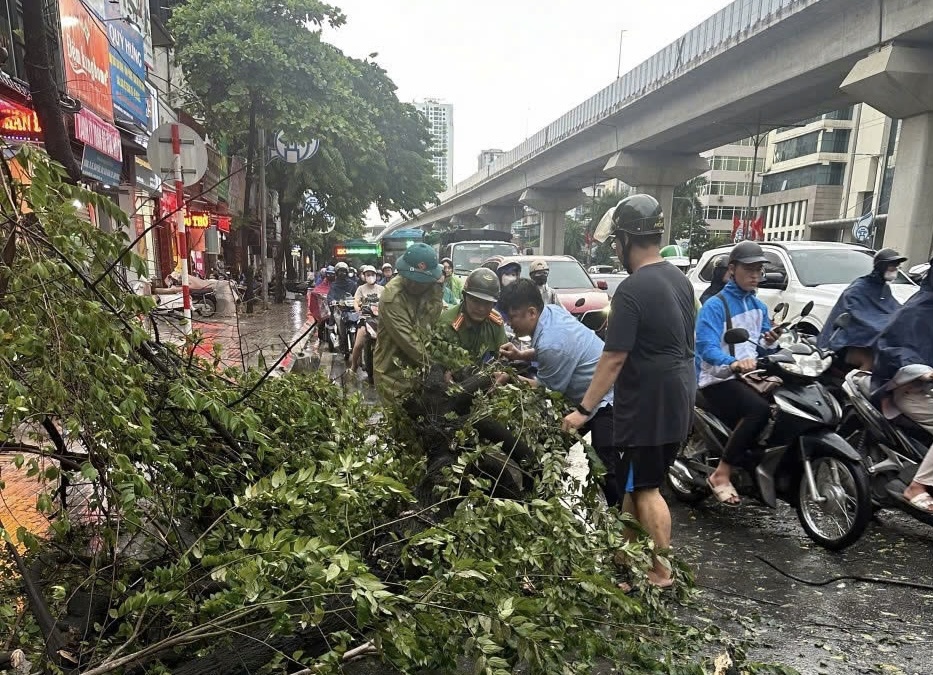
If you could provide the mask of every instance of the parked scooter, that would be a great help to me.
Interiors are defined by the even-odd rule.
[[[933,435],[903,414],[890,421],[873,402],[870,371],[853,370],[846,375],[842,388],[849,404],[847,413],[840,426],[839,432],[861,455],[869,477],[872,500],[876,508],[897,508],[926,524],[933,525],[933,516],[912,506],[903,495],[933,441]],[[834,324],[843,328],[848,320],[848,314],[841,314]],[[918,377],[928,370],[923,366],[916,366]]]
[[[367,376],[367,379],[370,384],[374,384],[373,363],[373,356],[378,333],[378,305],[372,304],[363,306],[358,330],[365,330],[364,344],[362,352],[362,364]]]
[[[797,342],[775,353],[759,358],[756,373],[780,378],[781,384],[773,392],[772,420],[761,435],[753,466],[749,468],[736,467],[733,473],[733,483],[739,493],[757,499],[774,509],[779,498],[795,506],[801,526],[812,540],[829,550],[840,550],[853,543],[862,535],[872,515],[868,475],[856,450],[834,431],[841,421],[841,407],[816,379],[830,366],[831,357],[805,342]],[[685,503],[699,503],[711,494],[706,481],[718,465],[731,432],[720,420],[703,408],[701,392],[695,409],[694,430],[669,471],[668,482],[677,498]],[[749,340],[749,333],[740,327],[725,332],[725,343],[738,344]]]

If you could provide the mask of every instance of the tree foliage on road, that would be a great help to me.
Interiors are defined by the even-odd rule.
[[[601,657],[628,673],[702,674],[705,650],[720,642],[715,629],[680,625],[667,602],[641,583],[652,553],[645,542],[626,542],[620,519],[599,509],[596,483],[567,480],[567,438],[558,431],[562,402],[542,389],[506,387],[481,396],[456,436],[458,459],[442,474],[436,499],[451,505],[443,517],[413,491],[424,471],[425,448],[392,416],[365,424],[372,411],[358,396],[351,396],[319,374],[264,379],[262,373],[225,370],[197,356],[198,335],[178,349],[150,337],[137,317],[153,308],[150,299],[130,293],[112,263],[136,264],[123,236],[104,233],[80,218],[73,201],[93,204],[123,223],[119,210],[104,197],[67,184],[63,170],[38,152],[24,149],[18,159],[31,181],[2,180],[3,238],[16,232],[15,254],[0,266],[0,444],[18,449],[33,475],[49,482],[37,508],[52,516],[63,474],[69,476],[69,508],[60,509],[45,542],[23,531],[2,534],[29,547],[25,561],[7,547],[27,585],[28,613],[7,579],[0,587],[0,625],[10,647],[23,647],[38,667],[91,675],[119,672],[340,672],[348,655],[368,654],[406,673],[430,667],[453,673],[461,657],[474,662],[476,672],[504,675],[524,666],[530,674],[585,673]],[[503,449],[477,442],[476,421],[492,417],[510,424],[533,450],[538,469],[528,500],[491,498],[488,481],[469,470],[476,457]],[[616,588],[612,552],[620,549],[639,592],[629,597]],[[688,594],[689,574],[678,567],[680,598]]]
[[[290,223],[308,194],[313,194],[322,223],[358,224],[371,204],[375,204],[384,219],[394,212],[408,214],[434,200],[442,185],[433,177],[426,120],[410,105],[399,101],[393,81],[374,60],[350,58],[322,39],[321,27],[339,28],[346,20],[338,8],[315,0],[268,2],[261,0],[189,0],[174,10],[171,27],[177,39],[176,60],[184,69],[209,133],[228,139],[234,148],[245,149],[250,168],[259,154],[256,149],[256,129],[265,128],[272,136],[280,130],[288,141],[320,140],[322,148],[314,157],[294,166],[274,161],[269,168],[269,187],[278,191],[283,232],[276,257],[279,278],[290,247]]]

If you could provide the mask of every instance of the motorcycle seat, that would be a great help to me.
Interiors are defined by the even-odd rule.
[[[208,295],[214,294],[214,289],[210,287],[203,287],[205,288],[194,289],[190,289],[190,296],[194,298],[199,298]]]
[[[893,420],[893,424],[911,437],[928,446],[933,445],[933,435],[928,431],[906,415],[902,414]]]

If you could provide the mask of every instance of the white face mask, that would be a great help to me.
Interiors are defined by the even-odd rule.
[[[376,276],[373,274],[366,274],[364,277],[366,284],[374,284],[376,280]]]
[[[884,277],[885,281],[889,282],[893,282],[897,279],[898,275],[897,271],[889,271],[884,273]]]
[[[501,280],[503,286],[507,286],[517,280],[517,275],[503,275]]]

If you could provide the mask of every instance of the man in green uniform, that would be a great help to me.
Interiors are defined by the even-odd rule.
[[[438,335],[440,339],[463,348],[476,360],[482,359],[487,353],[498,354],[499,347],[507,341],[503,318],[494,308],[495,303],[499,301],[500,285],[496,274],[487,268],[478,268],[471,273],[464,284],[462,302],[443,311],[439,320]]]
[[[434,249],[423,243],[414,243],[396,263],[396,274],[386,286],[379,303],[379,332],[373,359],[375,384],[383,400],[398,400],[411,390],[411,382],[403,378],[403,368],[427,366],[426,346],[440,313],[443,288],[439,281],[443,274]]]

